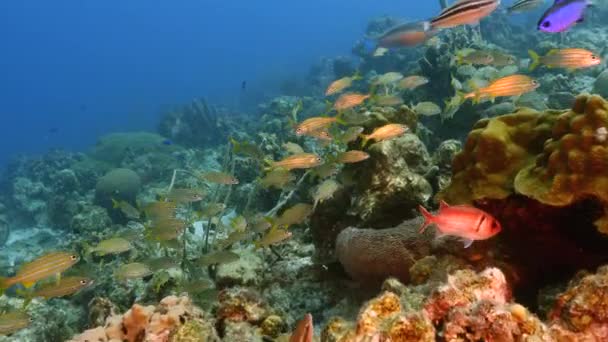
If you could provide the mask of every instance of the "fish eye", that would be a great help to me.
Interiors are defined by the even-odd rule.
[[[81,286],[82,285],[86,285],[88,282],[88,281],[83,279],[83,280],[80,281]]]
[[[301,128],[297,128],[295,132],[296,132],[297,136],[298,135],[302,134],[302,129]]]
[[[595,59],[599,58],[595,55],[591,55],[591,59],[595,60]]]
[[[532,84],[536,86],[537,85],[539,85],[538,81],[534,80],[533,79]]]
[[[542,24],[543,27],[545,28],[549,28],[551,26],[551,22],[549,21],[544,21]]]
[[[70,255],[70,259],[73,260],[78,260],[78,256],[73,254],[74,255]]]
[[[318,157],[317,156],[316,161],[320,163],[321,161],[322,163],[322,158]]]

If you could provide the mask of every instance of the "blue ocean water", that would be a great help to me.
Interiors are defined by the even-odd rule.
[[[0,39],[2,46],[0,57],[0,113],[3,119],[0,129],[0,163],[19,153],[42,153],[53,147],[81,151],[94,143],[99,135],[113,131],[154,130],[161,111],[199,96],[205,96],[215,103],[234,104],[241,89],[242,81],[247,80],[249,86],[269,87],[274,81],[302,73],[323,56],[348,55],[354,41],[361,37],[370,18],[385,14],[404,18],[426,18],[439,8],[439,3],[395,0],[368,1],[320,0],[290,2],[274,0],[255,1],[235,0],[221,1],[199,0],[161,1],[156,0],[108,1],[63,0],[59,1],[22,0],[0,2]]]

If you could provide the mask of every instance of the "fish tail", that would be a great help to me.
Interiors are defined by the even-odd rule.
[[[4,277],[0,277],[0,297],[4,292],[4,291],[10,287],[11,286],[8,282],[8,280],[9,278]]]
[[[464,56],[460,55],[457,55],[456,58],[456,63],[457,65],[461,65],[463,64]]]
[[[533,71],[538,66],[540,62],[540,58],[538,54],[534,51],[530,49],[528,52],[532,60],[532,62],[529,67],[529,71]]]
[[[361,74],[359,69],[357,69],[353,75],[352,78],[353,81],[359,80],[363,78]]]
[[[257,241],[254,241],[254,244],[255,250],[261,249],[262,247],[261,242]]]
[[[423,224],[419,229],[419,233],[423,233],[428,226],[433,223],[434,218],[432,214],[425,208],[421,205],[419,205],[418,208],[425,220]]]
[[[362,148],[364,148],[367,144],[370,139],[370,136],[368,135],[362,134],[358,135],[360,136],[362,140],[361,147]]]
[[[118,201],[117,201],[113,198],[111,198],[112,204],[112,208],[115,209],[119,208],[120,205]]]
[[[335,118],[336,118],[336,123],[340,124],[341,125],[348,125],[348,123],[343,119],[343,115],[344,111],[338,111],[338,112]]]
[[[236,140],[231,136],[230,138],[229,136],[229,140],[233,147],[233,152],[235,153],[239,153],[241,150],[241,143]]]

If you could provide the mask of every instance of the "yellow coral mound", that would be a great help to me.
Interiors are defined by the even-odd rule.
[[[608,102],[598,96],[580,95],[571,111],[548,111],[541,113],[528,109],[521,109],[516,113],[479,121],[470,133],[463,151],[454,158],[452,184],[439,195],[450,204],[469,203],[484,199],[503,199],[514,193],[520,193],[550,206],[566,206],[586,198],[596,198],[604,207],[605,215],[594,223],[602,233],[608,233]]]
[[[597,96],[579,96],[572,110],[559,115],[553,127],[551,138],[546,141],[542,152],[536,157],[535,162],[522,169],[517,175],[515,182],[515,190],[542,203],[554,206],[566,206],[584,198],[594,197],[602,203],[605,212],[604,216],[594,223],[602,233],[608,233],[608,102]]]

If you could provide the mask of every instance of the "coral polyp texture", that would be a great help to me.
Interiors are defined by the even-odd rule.
[[[454,174],[451,185],[439,195],[449,203],[469,203],[490,199],[503,199],[515,193],[524,195],[545,205],[559,207],[568,206],[590,198],[599,202],[605,213],[594,222],[601,233],[608,233],[608,131],[608,103],[599,96],[580,95],[571,110],[538,112],[528,109],[521,109],[516,113],[479,121],[469,135],[463,152],[456,156],[453,162]]]

